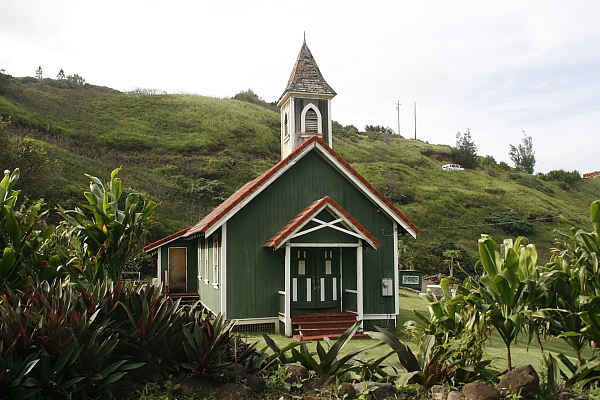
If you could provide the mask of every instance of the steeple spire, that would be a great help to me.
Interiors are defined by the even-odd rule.
[[[316,62],[306,43],[306,38],[304,33],[304,41],[289,79],[286,87],[285,92],[298,92],[331,95],[335,96],[336,92],[329,86],[322,75]]]
[[[323,77],[306,43],[306,35],[304,31],[303,43],[284,92],[278,101],[278,105],[281,109],[281,153],[283,159],[305,141],[314,136],[321,138],[331,147],[332,141],[331,99],[336,96],[336,92],[327,83]]]

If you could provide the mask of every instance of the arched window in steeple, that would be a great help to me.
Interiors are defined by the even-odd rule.
[[[283,131],[284,129],[283,136],[283,141],[286,142],[289,140],[290,136],[289,127],[289,123],[287,111],[284,116]]]
[[[301,129],[302,133],[313,134],[322,134],[321,121],[321,115],[318,109],[311,103],[306,106],[302,112],[301,117]]]

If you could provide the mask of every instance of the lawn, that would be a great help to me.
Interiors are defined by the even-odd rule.
[[[518,366],[530,364],[540,373],[542,371],[541,364],[542,355],[535,342],[528,346],[527,337],[523,337],[512,348],[512,360],[514,366]],[[401,290],[400,299],[400,313],[398,317],[398,326],[402,327],[406,321],[413,319],[412,309],[427,314],[427,301],[415,293]],[[494,360],[492,365],[499,370],[506,370],[506,349],[500,337],[495,332],[485,346],[485,358]],[[544,349],[555,355],[561,352],[569,356],[575,362],[575,353],[560,339],[548,338],[543,341]],[[343,349],[345,354],[376,343],[378,341],[366,339],[367,340],[353,340]],[[374,359],[384,355],[389,351],[389,347],[385,345],[363,352],[362,360]],[[245,340],[249,343],[259,342],[258,348],[263,349],[266,345],[261,335],[244,335]],[[269,336],[276,342],[279,347],[283,347],[295,340],[279,335],[273,334]],[[412,342],[406,334],[399,333],[401,340],[411,348],[416,355],[417,349],[416,343]],[[315,351],[316,342],[309,342],[309,351]],[[591,354],[591,350],[585,350],[584,355],[587,359]]]

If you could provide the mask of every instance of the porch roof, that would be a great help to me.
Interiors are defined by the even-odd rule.
[[[356,236],[366,241],[374,248],[379,248],[382,244],[353,217],[328,195],[311,203],[284,226],[263,245],[263,247],[277,249],[290,239],[294,237],[305,225],[320,213],[323,209],[328,208],[338,218],[338,222],[344,222],[351,230]],[[325,224],[321,227],[327,226],[334,229],[343,230],[333,224]]]

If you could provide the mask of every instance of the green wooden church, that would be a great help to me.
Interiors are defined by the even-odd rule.
[[[287,337],[296,334],[302,317],[325,321],[332,327],[334,316],[347,315],[354,321],[361,320],[365,329],[374,324],[394,326],[399,309],[398,283],[398,236],[405,235],[416,237],[417,227],[332,149],[331,101],[337,94],[325,81],[309,49],[304,41],[286,88],[278,103],[281,110],[281,161],[262,175],[244,185],[195,225],[175,233],[147,246],[145,251],[158,251],[157,281],[167,287],[168,292],[198,293],[200,301],[210,311],[223,314],[227,320],[235,320],[237,326],[284,333]],[[304,338],[309,336],[305,327]]]

